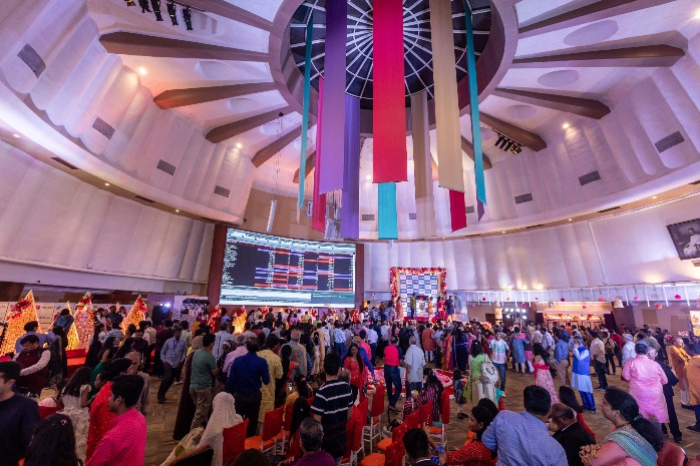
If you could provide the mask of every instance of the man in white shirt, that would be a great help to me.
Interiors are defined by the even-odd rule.
[[[215,333],[215,339],[214,346],[212,352],[213,356],[217,361],[223,353],[223,346],[225,342],[231,342],[233,339],[232,335],[228,331],[228,324],[222,323],[218,332]]]
[[[409,339],[409,346],[404,359],[406,365],[407,375],[407,392],[415,390],[419,391],[421,389],[423,378],[423,368],[425,367],[426,363],[423,351],[417,346],[417,340],[413,335]]]
[[[340,358],[344,350],[346,339],[346,335],[344,331],[340,322],[336,322],[333,334],[333,352],[337,353]]]
[[[226,375],[228,375],[230,369],[235,359],[246,354],[247,354],[246,342],[247,340],[243,334],[240,334],[235,337],[235,342],[236,348],[228,354],[224,363],[223,370]]]
[[[377,333],[371,325],[367,331],[366,330],[367,340],[371,349],[371,358],[374,365],[376,358],[378,341],[379,337]]]

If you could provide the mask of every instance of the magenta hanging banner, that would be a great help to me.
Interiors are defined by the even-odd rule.
[[[373,183],[407,182],[406,120],[403,26],[403,9],[402,0],[383,0],[373,2],[373,159]]]
[[[321,193],[343,189],[345,152],[345,103],[346,69],[347,13],[347,0],[326,0],[326,25],[325,48],[324,81],[324,95],[322,113],[323,117],[320,147],[324,154],[324,162],[321,168],[319,189]]]
[[[464,193],[459,191],[449,190],[450,213],[451,223],[451,228],[452,232],[462,229],[467,227],[466,206]]]
[[[324,80],[322,76],[319,81],[319,91],[318,108],[319,113],[317,121],[316,136],[316,151],[314,175],[313,201],[312,208],[312,229],[325,233],[326,194],[321,194],[319,188],[319,178],[321,167],[322,156],[320,144],[320,136],[322,132],[322,116],[323,114],[322,105],[324,98]],[[302,175],[300,172],[300,178],[299,182],[303,183]]]

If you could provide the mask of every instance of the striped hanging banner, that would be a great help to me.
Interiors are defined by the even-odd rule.
[[[465,199],[465,193],[453,190],[449,190],[450,213],[451,223],[451,228],[452,232],[462,229],[467,227],[466,206]]]
[[[435,236],[435,221],[433,191],[432,169],[430,147],[427,91],[423,90],[411,95],[411,114],[415,192],[417,229],[419,237],[428,237]]]
[[[306,29],[306,41],[304,75],[304,86],[301,141],[300,164],[299,172],[300,176],[298,193],[297,216],[297,222],[299,223],[305,195],[305,182],[304,182],[306,170],[307,144],[309,120],[310,92],[311,53],[312,46],[313,26],[313,12],[312,10]]]
[[[346,124],[345,137],[345,163],[344,184],[342,192],[341,233],[342,238],[359,239],[359,194],[360,172],[360,99],[350,95],[345,95]]]
[[[326,194],[321,194],[319,190],[319,181],[321,165],[321,155],[320,136],[322,132],[322,105],[324,97],[324,79],[320,76],[319,85],[318,116],[317,120],[316,137],[316,151],[314,175],[313,201],[312,218],[312,229],[320,232],[325,233],[326,198]],[[303,173],[300,172],[300,184],[302,184],[303,177]]]
[[[396,197],[396,183],[378,183],[378,235],[379,239],[398,239],[398,223]]]
[[[402,0],[382,0],[373,2],[373,183],[382,183],[407,181],[406,117],[405,104],[403,22],[403,13]]]
[[[323,105],[323,114],[325,119],[321,136],[321,148],[324,154],[324,162],[321,168],[319,189],[322,194],[342,189],[344,177],[344,154],[346,63],[347,19],[347,0],[326,0],[326,27],[324,77],[325,85]]]
[[[469,2],[465,0],[465,15],[467,42],[467,67],[469,82],[470,108],[471,116],[472,141],[474,149],[475,175],[477,195],[477,199],[484,205],[486,204],[486,199],[482,142],[480,127],[480,119],[476,65],[473,25],[471,10]]]
[[[458,93],[457,88],[451,1],[447,0],[429,0],[430,16],[435,100],[436,132],[439,186],[456,191],[464,192],[464,185],[459,117]]]

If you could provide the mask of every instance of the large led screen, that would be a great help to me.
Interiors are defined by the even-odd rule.
[[[234,229],[228,229],[224,260],[220,304],[253,305],[327,307],[354,307],[355,297],[355,261],[356,249],[354,244],[318,242],[278,237]]]

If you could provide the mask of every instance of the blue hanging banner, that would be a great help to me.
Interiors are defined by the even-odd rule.
[[[477,199],[485,205],[486,201],[482,141],[480,127],[480,119],[478,93],[474,39],[473,26],[470,4],[466,1],[464,2],[465,12],[467,46],[467,68],[469,80],[470,109],[471,115],[472,139],[474,150],[475,174],[477,194]]]
[[[297,222],[300,222],[300,216],[304,201],[305,191],[306,166],[307,150],[307,138],[309,122],[310,92],[311,59],[313,28],[313,12],[312,10],[306,29],[306,41],[304,75],[304,84],[303,107],[302,124],[301,145],[300,160],[298,201],[297,210]]]
[[[378,225],[379,239],[398,239],[397,207],[396,200],[396,183],[388,182],[390,183],[378,183]]]

